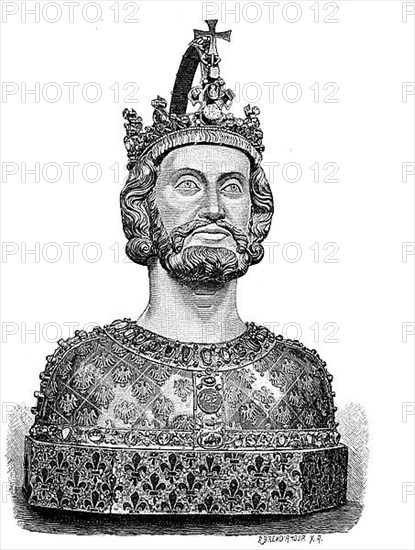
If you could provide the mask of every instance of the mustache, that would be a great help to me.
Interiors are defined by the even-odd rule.
[[[214,222],[201,220],[192,220],[172,230],[170,234],[170,237],[173,249],[177,253],[182,250],[186,237],[190,235],[195,230],[212,225],[213,222],[218,227],[227,230],[234,239],[237,245],[237,253],[243,253],[247,250],[248,244],[248,237],[246,231],[239,229],[229,222],[225,220],[218,220]]]

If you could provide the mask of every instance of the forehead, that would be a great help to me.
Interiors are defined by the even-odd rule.
[[[161,164],[161,171],[175,171],[184,168],[190,168],[205,173],[214,173],[239,172],[247,176],[249,175],[250,167],[250,161],[247,155],[241,151],[233,148],[215,145],[207,145],[190,145],[175,149],[167,154]]]

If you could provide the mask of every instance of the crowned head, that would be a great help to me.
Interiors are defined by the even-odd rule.
[[[219,59],[213,37],[227,33],[212,34],[195,31],[195,38],[184,55],[175,83],[169,114],[166,110],[167,102],[159,97],[153,101],[153,125],[143,128],[142,120],[134,111],[124,110],[126,133],[125,143],[129,159],[129,175],[121,195],[121,207],[124,231],[128,240],[126,248],[128,257],[139,264],[149,265],[157,261],[174,277],[187,282],[212,282],[223,283],[245,274],[249,267],[262,259],[264,252],[262,242],[268,233],[273,212],[272,194],[261,164],[263,147],[257,107],[245,107],[245,119],[239,119],[223,111],[231,106],[233,95],[219,75]],[[191,83],[198,63],[201,68],[201,85],[186,90],[186,82]],[[198,111],[185,114],[188,102],[199,105]]]

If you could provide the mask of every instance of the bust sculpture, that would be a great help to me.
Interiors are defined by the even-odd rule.
[[[242,321],[236,307],[237,280],[264,257],[263,242],[269,230],[273,213],[272,193],[261,164],[263,148],[257,107],[246,106],[243,120],[227,112],[234,97],[220,76],[216,38],[230,40],[230,32],[216,33],[214,21],[208,21],[209,31],[197,31],[183,58],[175,82],[169,112],[164,98],[154,99],[153,125],[145,127],[134,110],[124,110],[129,177],[121,193],[122,222],[127,241],[126,252],[131,260],[148,268],[150,288],[149,304],[138,320],[123,319],[60,342],[42,374],[37,406],[32,410],[37,417],[26,439],[24,492],[31,506],[109,514],[302,514],[340,506],[346,502],[347,452],[336,429],[331,377],[315,350],[309,350],[300,343],[277,336],[264,327]],[[201,69],[201,85],[192,87],[197,66]],[[188,102],[196,108],[187,114]]]

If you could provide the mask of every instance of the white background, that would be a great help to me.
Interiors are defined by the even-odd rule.
[[[82,18],[82,5],[75,8],[72,24],[68,7],[61,4],[62,14],[57,22],[56,3],[40,13],[39,22],[30,14],[24,22],[24,9],[33,8],[34,2],[1,2],[13,12],[2,25],[2,78],[15,93],[2,97],[2,235],[3,245],[2,342],[2,442],[6,436],[9,405],[32,406],[46,355],[53,353],[55,341],[90,323],[106,324],[119,317],[137,318],[147,303],[147,270],[124,261],[123,238],[117,197],[125,177],[122,108],[133,107],[150,123],[150,101],[158,94],[168,99],[179,63],[195,28],[205,28],[205,15],[219,19],[217,30],[233,29],[231,44],[219,42],[222,73],[229,87],[239,86],[245,96],[231,110],[241,115],[243,106],[257,95],[266,145],[265,162],[278,163],[272,183],[277,207],[264,261],[253,268],[239,283],[239,305],[242,318],[264,324],[319,351],[333,375],[338,408],[353,402],[362,404],[368,414],[370,431],[370,463],[364,513],[358,525],[347,534],[324,535],[323,549],[409,549],[414,547],[414,496],[402,499],[403,483],[414,483],[414,416],[402,421],[402,404],[414,402],[413,335],[403,341],[403,323],[413,323],[413,255],[402,261],[402,243],[413,241],[413,176],[402,182],[402,163],[413,161],[413,96],[402,101],[402,82],[414,82],[414,15],[403,22],[404,1],[338,1],[339,11],[330,17],[335,5],[327,2],[276,3],[273,21],[267,3],[147,1],[118,5],[119,19],[116,23],[115,1],[100,2],[100,20],[91,24],[97,13],[92,5]],[[12,513],[11,500],[2,492],[2,548],[249,548],[258,547],[258,537],[224,539],[200,537],[81,538],[30,533],[18,527]],[[298,182],[284,180],[282,166],[294,162],[303,168]],[[330,81],[339,85],[335,103],[325,103],[323,86]],[[322,181],[328,161],[338,164],[337,183]],[[126,103],[126,83],[138,83],[137,104]],[[95,176],[93,168],[83,178],[82,167],[97,162],[102,172],[98,182],[87,181]],[[336,263],[323,261],[331,249],[323,250],[325,243],[337,243]],[[331,343],[325,323],[335,323],[339,328]],[[41,174],[49,162],[58,164],[63,173],[56,183],[52,164]],[[320,163],[320,181],[314,182],[310,165]],[[40,181],[24,171],[39,163]],[[39,83],[40,97],[24,94],[24,87],[32,89]],[[79,163],[70,183],[68,162]],[[287,101],[295,97],[293,82],[303,93],[297,101]],[[93,103],[94,89],[101,89],[102,99]],[[75,82],[73,102],[66,82]],[[68,242],[77,243],[71,262]],[[119,163],[119,182],[110,167]],[[274,99],[266,82],[276,82]],[[7,483],[4,456],[1,482]],[[57,89],[63,94],[60,100],[52,102]],[[324,22],[323,18],[338,19],[337,23]],[[135,22],[124,22],[129,13]],[[36,254],[24,254],[38,246]],[[92,262],[98,250],[102,257]]]

